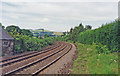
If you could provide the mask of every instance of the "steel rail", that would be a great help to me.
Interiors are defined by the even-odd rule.
[[[25,56],[32,54],[33,54],[33,52],[31,53],[21,55],[8,59],[0,60],[0,64],[1,63],[11,60],[19,58]],[[46,50],[50,50],[50,48],[55,47],[56,44],[51,46],[50,47],[41,49],[40,52]],[[57,43],[57,44],[58,45],[60,42]],[[36,51],[35,53],[37,53]]]
[[[13,63],[27,59],[33,57],[47,52],[56,48],[60,46],[60,45],[57,46],[52,48],[45,51],[34,53],[36,54],[30,54],[30,56],[28,55],[23,58],[21,57],[20,59],[13,61],[5,63],[0,64],[0,68],[2,65],[2,67]]]
[[[62,49],[58,50],[58,51],[46,56],[33,62],[23,66],[9,72],[5,73],[5,75],[9,75],[21,70],[31,66],[35,64],[48,58],[52,56],[61,51],[67,47],[67,45],[65,45]]]
[[[33,73],[32,76],[36,76],[37,75],[45,69],[48,68],[48,67],[56,62],[66,54],[71,50],[72,46],[71,44],[70,47],[67,51],[57,58],[53,60],[53,61],[49,63],[45,66]]]

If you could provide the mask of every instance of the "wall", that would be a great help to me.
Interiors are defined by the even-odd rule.
[[[9,55],[13,55],[14,51],[13,46],[14,48],[14,41],[12,40],[2,40],[2,55],[3,53],[6,57],[6,54],[8,56]]]

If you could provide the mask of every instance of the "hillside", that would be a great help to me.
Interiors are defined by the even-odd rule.
[[[34,30],[31,29],[30,31],[33,33],[37,33],[42,32],[42,30],[38,29]],[[51,32],[53,31],[45,30],[43,31],[45,32]]]
[[[63,35],[63,32],[57,32],[46,30],[45,29],[43,33],[43,30],[39,29],[33,30],[30,29],[30,30],[33,34],[33,36],[38,36],[36,35],[42,36],[44,34],[45,35],[46,34],[52,36],[59,36]]]

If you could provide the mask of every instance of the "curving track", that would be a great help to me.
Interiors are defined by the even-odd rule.
[[[37,53],[37,51],[31,51],[33,52],[22,53],[24,54],[17,55],[10,57],[5,58],[1,57],[2,60],[0,60],[0,63],[6,62],[6,61],[15,59],[25,56],[35,53]],[[54,47],[58,46],[58,43],[60,42],[55,42],[55,44],[51,46],[49,46],[40,50],[40,51],[49,50]]]
[[[0,63],[0,66],[2,66],[2,68],[0,68],[2,70],[2,74],[4,75],[15,74],[29,74],[36,75],[38,74],[45,69],[56,62],[58,60],[70,51],[72,47],[72,45],[68,43],[60,41],[56,41],[56,44],[51,46],[51,47],[44,48],[41,52],[32,53],[28,54],[23,54],[19,56],[14,58],[14,57],[10,59],[6,60],[5,59],[3,63]]]
[[[0,66],[2,66],[2,67],[10,64],[13,63],[27,59],[41,54],[48,52],[48,51],[56,48],[60,46],[60,45],[59,41],[57,44],[50,47],[45,48],[40,51],[42,52],[38,52],[30,53],[32,52],[29,53],[20,55],[9,59],[4,60],[3,59],[1,64],[0,62]]]

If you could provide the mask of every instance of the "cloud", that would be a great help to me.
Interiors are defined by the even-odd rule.
[[[76,26],[80,23],[82,22],[84,25],[89,24],[93,26],[93,28],[96,28],[100,26],[101,24],[112,21],[117,18],[118,11],[117,10],[117,2],[71,2],[73,3],[69,2],[68,3],[66,2],[3,2],[2,5],[2,23],[6,26],[12,24],[18,25],[22,28],[28,28],[33,29],[44,28],[48,30],[60,31],[64,31],[68,30],[72,27]]]
[[[1,1],[8,2],[118,2],[120,0],[3,0]]]

